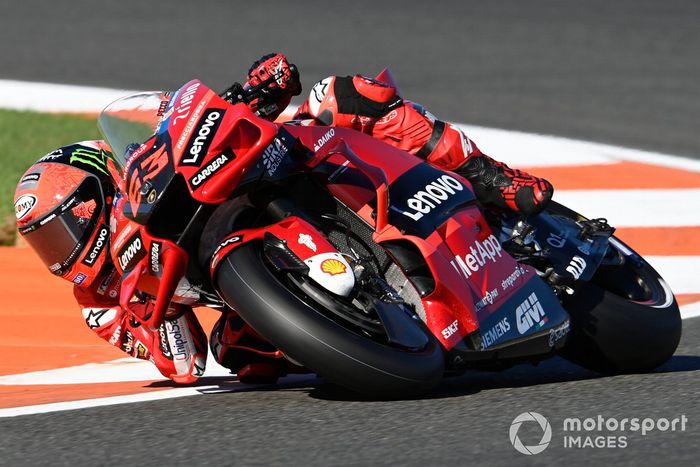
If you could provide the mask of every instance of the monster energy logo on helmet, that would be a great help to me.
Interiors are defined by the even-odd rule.
[[[106,159],[108,156],[106,152],[100,149],[93,149],[82,146],[77,149],[73,150],[70,156],[69,163],[73,164],[76,162],[90,166],[107,175],[108,175],[106,168]]]

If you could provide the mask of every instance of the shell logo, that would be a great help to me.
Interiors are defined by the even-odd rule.
[[[345,264],[341,261],[337,259],[325,259],[320,266],[321,270],[326,273],[331,275],[331,276],[345,273],[347,269]]]

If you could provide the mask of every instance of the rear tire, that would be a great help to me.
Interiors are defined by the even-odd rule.
[[[364,394],[384,398],[401,398],[426,392],[438,384],[444,374],[444,356],[440,344],[427,332],[429,344],[423,350],[411,350],[382,344],[350,330],[327,317],[302,300],[270,270],[264,261],[260,244],[246,244],[235,249],[224,259],[216,274],[215,283],[224,300],[252,327],[293,360],[335,383]]]
[[[561,353],[564,358],[591,370],[603,373],[624,373],[649,372],[666,362],[674,353],[681,339],[682,322],[678,305],[670,289],[659,275],[645,260],[633,253],[634,259],[624,253],[634,251],[618,239],[613,236],[610,247],[618,250],[625,259],[623,266],[602,266],[590,282],[581,285],[573,296],[565,300],[564,306],[571,316],[571,331],[566,344]],[[555,202],[551,202],[547,211],[577,220],[584,219],[579,214]]]

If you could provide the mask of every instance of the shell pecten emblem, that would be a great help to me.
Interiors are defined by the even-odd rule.
[[[309,267],[308,275],[321,286],[333,293],[343,296],[348,296],[355,286],[355,277],[352,268],[342,256],[337,252],[328,252],[315,255],[305,260],[305,264]]]
[[[348,270],[346,266],[341,260],[330,258],[323,261],[320,266],[321,270],[326,273],[331,275],[331,276],[344,273]]]

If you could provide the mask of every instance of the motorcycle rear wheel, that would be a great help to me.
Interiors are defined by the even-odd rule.
[[[601,266],[591,281],[578,287],[574,295],[564,300],[564,306],[571,316],[571,331],[567,342],[561,353],[564,358],[591,370],[603,373],[628,373],[649,372],[663,364],[673,355],[680,341],[682,324],[678,305],[670,289],[657,272],[642,258],[616,237],[611,237],[610,246],[622,259],[622,264],[613,266]],[[562,205],[552,202],[548,211],[580,221],[581,216]]]
[[[215,278],[215,283],[224,300],[252,327],[290,358],[331,381],[354,391],[377,398],[402,398],[426,392],[438,384],[444,374],[444,356],[442,348],[435,338],[426,331],[428,343],[423,349],[409,349],[383,344],[341,325],[337,320],[331,319],[299,296],[298,290],[281,280],[264,259],[261,244],[247,244],[235,249],[223,260]]]

